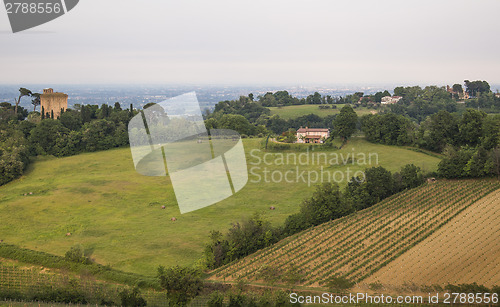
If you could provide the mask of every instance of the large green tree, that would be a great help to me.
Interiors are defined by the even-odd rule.
[[[365,170],[363,177],[352,178],[345,190],[344,195],[346,201],[350,202],[355,209],[358,210],[364,209],[371,206],[376,203],[389,196],[395,191],[396,191],[393,176],[390,171],[387,170],[382,167],[373,167]]]
[[[408,164],[404,166],[403,166],[400,172],[401,180],[401,189],[409,189],[417,187],[423,183],[424,183],[424,177],[422,173],[421,169],[413,164]]]
[[[346,105],[342,108],[340,112],[336,117],[333,123],[334,131],[334,135],[338,136],[344,141],[349,138],[355,133],[358,117],[356,113],[351,106]]]
[[[78,130],[82,127],[82,123],[81,114],[82,113],[69,109],[60,115],[59,120],[63,125],[64,126],[69,129],[74,131]]]
[[[381,167],[375,167],[369,168],[365,170],[365,181],[364,183],[366,190],[371,197],[371,204],[374,204],[389,196],[393,193],[394,185],[394,181],[391,172],[380,166]]]
[[[483,127],[483,121],[486,116],[486,113],[472,109],[467,109],[463,115],[459,124],[459,129],[461,141],[462,145],[466,145],[475,146],[479,144],[483,135],[482,131]]]
[[[500,115],[489,115],[484,119],[483,124],[482,131],[483,135],[481,139],[481,143],[484,148],[488,150],[492,149],[500,145]]]
[[[343,201],[339,186],[334,183],[324,183],[318,187],[311,198],[305,200],[302,205],[300,213],[304,218],[305,222],[310,225],[318,225],[333,219],[337,219],[350,213],[354,210],[349,204]]]
[[[401,115],[397,115],[392,113],[382,114],[371,114],[363,116],[361,120],[362,124],[362,130],[369,141],[392,145],[405,145],[412,144],[414,137],[414,124],[407,118]]]
[[[84,124],[82,134],[83,132],[82,140],[85,145],[85,150],[90,152],[109,149],[117,146],[116,142],[117,138],[115,134],[116,129],[116,125],[111,121],[104,119],[97,119],[99,120],[94,120],[88,123]]]
[[[196,297],[200,292],[202,288],[202,281],[198,270],[190,268],[177,266],[169,268],[165,268],[161,266],[158,269],[158,277],[160,282],[160,286],[167,291],[167,297],[169,300],[169,306],[186,306],[192,298]]]
[[[254,133],[255,128],[244,116],[240,115],[228,114],[224,114],[218,121],[217,126],[221,129],[231,129],[236,131],[242,134],[251,135]]]
[[[452,87],[453,91],[457,93],[461,93],[463,92],[463,88],[461,84],[454,84]]]
[[[320,104],[322,103],[322,99],[321,95],[317,92],[316,91],[313,95],[309,95],[306,99],[306,103],[309,104]]]
[[[445,149],[445,158],[441,160],[438,166],[438,172],[439,176],[444,177],[449,179],[453,179],[467,177],[467,175],[464,170],[468,163],[471,159],[474,154],[474,150],[468,149],[469,148],[458,150],[454,149],[454,148],[450,146]]]
[[[456,139],[459,132],[458,123],[458,118],[444,110],[442,110],[437,113],[429,117],[420,127],[423,139],[423,147],[436,152],[442,152],[447,144],[452,144],[456,143]]]
[[[475,178],[484,177],[490,173],[490,167],[487,163],[490,156],[487,150],[480,146],[467,163],[463,170],[465,175]]]
[[[479,80],[473,81],[466,80],[464,81],[466,88],[466,90],[470,96],[475,97],[479,93],[486,93],[490,92],[490,86],[487,81],[483,81]]]
[[[30,141],[36,151],[37,154],[45,155],[46,154],[55,155],[59,155],[55,150],[57,144],[69,134],[70,130],[63,126],[59,120],[45,119],[40,122],[31,132]]]

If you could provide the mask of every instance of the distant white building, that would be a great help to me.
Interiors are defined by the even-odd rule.
[[[399,102],[402,98],[402,96],[386,96],[381,98],[381,104],[394,104]]]
[[[329,129],[327,128],[311,128],[305,127],[307,128],[300,127],[297,131],[297,143],[324,143],[324,142],[330,135]]]

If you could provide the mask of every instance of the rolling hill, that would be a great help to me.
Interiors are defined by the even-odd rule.
[[[291,119],[310,114],[314,114],[323,117],[330,115],[339,114],[340,110],[344,105],[338,104],[336,109],[320,109],[318,105],[298,105],[279,107],[268,107],[271,111],[271,115],[278,115],[284,119]],[[360,116],[368,114],[373,114],[377,112],[376,110],[370,109],[364,107],[360,107],[355,110],[359,117]]]
[[[212,274],[211,279],[225,281],[243,280],[254,283],[272,282],[281,283],[292,283],[312,287],[323,286],[333,276],[342,276],[354,282],[361,282],[381,270],[394,271],[401,275],[409,273],[399,269],[398,260],[414,263],[419,261],[410,255],[418,244],[436,234],[439,240],[441,234],[453,235],[443,228],[461,222],[461,213],[472,217],[467,222],[480,228],[485,228],[482,222],[473,218],[489,213],[493,204],[498,205],[498,192],[485,199],[485,205],[478,201],[490,193],[500,188],[500,183],[496,180],[462,180],[452,181],[444,180],[434,183],[428,183],[421,187],[397,194],[372,207],[340,219],[328,222],[285,239],[270,247],[255,253],[241,260],[216,270]],[[484,259],[498,259],[498,249],[491,249],[491,236],[496,234],[496,243],[498,239],[498,220],[494,218],[496,227],[494,231],[486,230],[489,235],[479,239],[473,247],[477,250],[490,250],[494,255],[484,256]],[[431,246],[440,257],[453,257],[452,252],[438,243]],[[500,274],[498,266],[489,268],[497,278]],[[488,268],[488,262],[480,262],[481,269]],[[441,271],[452,272],[450,268],[442,268]],[[468,236],[477,233],[470,229],[463,229],[471,232]],[[435,279],[436,283],[444,282],[444,279]],[[413,276],[409,275],[404,278],[410,281]],[[452,270],[458,270],[464,267],[456,267]],[[471,276],[470,282],[477,281]],[[387,281],[392,276],[387,275]],[[479,278],[477,282],[485,281]],[[406,258],[399,258],[402,254]],[[488,220],[492,226],[493,221]]]
[[[274,224],[281,224],[288,215],[298,212],[301,201],[312,194],[314,188],[306,182],[264,182],[251,173],[247,185],[233,196],[207,208],[181,215],[177,206],[169,177],[149,177],[138,174],[133,167],[130,148],[117,149],[62,158],[42,157],[36,160],[23,177],[0,187],[0,239],[6,243],[63,256],[73,245],[82,245],[98,263],[111,265],[115,269],[147,275],[154,275],[158,265],[190,265],[196,262],[201,256],[211,230],[226,231],[232,223],[257,212]],[[353,172],[372,166],[381,165],[394,172],[407,163],[413,163],[427,171],[435,170],[440,160],[435,157],[398,147],[373,144],[357,137],[341,150],[321,151],[328,154],[376,153],[379,159],[367,165],[346,164],[332,165],[313,164],[299,167],[305,170],[318,171],[323,167],[327,170],[344,172],[348,167]],[[256,166],[256,156],[268,155],[270,162],[284,153],[259,151],[261,139],[245,139],[244,144],[249,168]],[[296,169],[297,165],[291,162],[280,165],[257,165],[270,171],[282,172]],[[313,152],[304,150],[300,154],[311,156]],[[176,222],[171,221],[172,216],[177,218]],[[273,205],[277,210],[268,210]],[[339,184],[345,185],[347,178]]]

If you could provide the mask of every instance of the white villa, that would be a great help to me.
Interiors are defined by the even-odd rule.
[[[398,102],[402,99],[402,96],[386,96],[381,98],[381,104],[394,104]]]
[[[325,128],[311,128],[305,127],[307,128],[300,127],[297,131],[297,143],[324,143],[324,142],[330,135],[329,129]]]

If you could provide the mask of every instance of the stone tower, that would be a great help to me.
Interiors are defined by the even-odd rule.
[[[54,115],[54,118],[58,118],[61,113],[61,109],[66,110],[67,108],[67,103],[68,95],[63,93],[58,92],[54,92],[52,88],[48,88],[43,90],[43,94],[40,96],[41,100],[41,109],[45,114],[49,113],[48,114],[50,118],[52,111]]]

